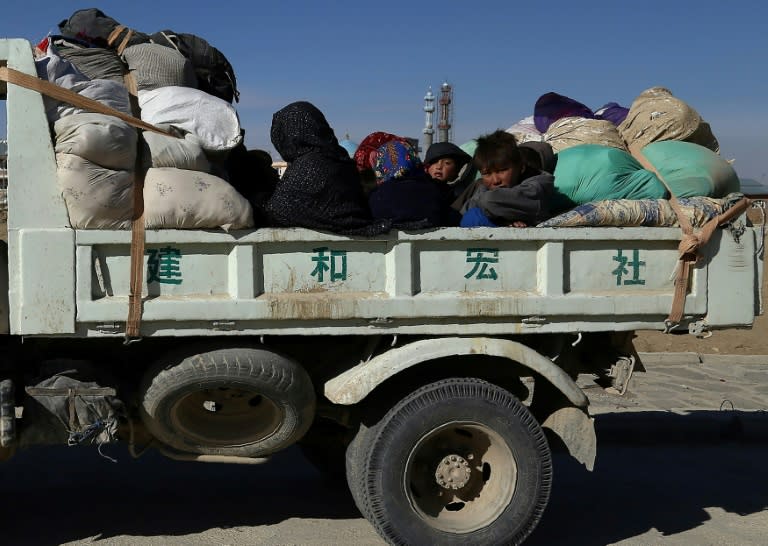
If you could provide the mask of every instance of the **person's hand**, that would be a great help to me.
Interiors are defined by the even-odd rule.
[[[511,223],[510,226],[511,227],[521,228],[528,227],[526,223],[522,221],[515,221]]]

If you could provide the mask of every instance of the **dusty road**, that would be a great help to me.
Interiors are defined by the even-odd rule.
[[[153,454],[135,461],[119,450],[109,450],[120,459],[116,465],[100,458],[96,452],[59,448],[39,450],[1,466],[6,503],[1,517],[4,545],[98,544],[127,546],[148,545],[382,545],[370,526],[359,515],[343,487],[330,487],[294,450],[266,465],[255,467],[209,465],[169,461]],[[657,444],[647,430],[640,444],[615,431],[635,426],[629,415],[617,415],[610,424],[612,438],[604,437],[594,474],[563,458],[556,459],[554,491],[544,518],[528,545],[578,544],[585,546],[616,544],[627,546],[666,545],[690,546],[707,544],[762,545],[768,532],[768,443],[677,442],[667,435]],[[684,420],[656,415],[665,430],[684,425]]]
[[[590,473],[566,457],[556,457],[553,494],[542,522],[526,545],[637,546],[763,545],[768,530],[768,364],[735,365],[687,359],[671,367],[668,362],[649,363],[649,376],[637,378],[637,389],[621,404],[596,401],[596,423],[600,445],[595,472]],[[277,455],[271,463],[258,466],[216,465],[172,461],[152,452],[134,461],[122,447],[110,446],[104,452],[119,459],[115,465],[90,448],[41,448],[20,454],[0,468],[6,502],[0,516],[1,544],[18,545],[98,544],[107,546],[312,545],[383,545],[368,523],[360,517],[343,483],[329,484],[293,449]],[[700,407],[685,415],[663,406],[668,399]],[[727,398],[737,410],[724,413],[718,405]]]

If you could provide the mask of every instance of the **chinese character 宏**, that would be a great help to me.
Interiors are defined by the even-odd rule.
[[[484,279],[497,280],[498,277],[494,267],[487,265],[499,262],[499,250],[490,248],[469,248],[466,252],[466,263],[472,263],[473,267],[464,277],[468,279],[474,276],[477,279]]]

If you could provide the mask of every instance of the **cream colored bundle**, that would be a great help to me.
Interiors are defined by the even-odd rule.
[[[704,146],[718,154],[720,145],[708,125],[696,110],[684,101],[674,96],[670,90],[662,87],[653,87],[642,92],[633,102],[625,119],[617,128],[628,148],[642,148],[653,142],[674,140],[691,142]]]
[[[544,141],[551,145],[555,153],[571,147],[583,144],[594,144],[616,148],[628,151],[615,125],[609,121],[605,120],[590,119],[581,117],[564,117],[551,124],[544,136]]]
[[[254,226],[252,208],[249,202],[226,181],[218,177],[207,173],[173,168],[150,168],[146,174],[144,188],[145,226],[151,229],[171,228],[184,229],[221,228],[225,230],[250,228]]]
[[[113,170],[102,167],[75,154],[56,153],[58,184],[66,204],[71,227],[78,229],[130,229],[133,212],[133,198],[134,176],[133,170]]]
[[[125,122],[115,117],[97,113],[80,113],[66,116],[59,119],[54,123],[55,145],[55,152],[60,153],[74,154],[107,169],[124,170],[131,170],[135,168],[137,141],[138,135],[136,129]]]

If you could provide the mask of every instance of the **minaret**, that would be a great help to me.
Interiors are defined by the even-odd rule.
[[[451,138],[452,118],[451,106],[453,95],[452,86],[445,81],[441,86],[441,90],[439,102],[438,140],[438,142],[450,142]]]
[[[434,103],[435,98],[430,86],[424,98],[425,126],[423,130],[425,144],[423,148],[425,154],[433,142],[433,137],[434,131],[433,127]]]

